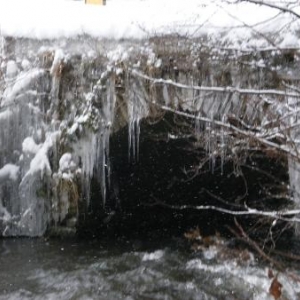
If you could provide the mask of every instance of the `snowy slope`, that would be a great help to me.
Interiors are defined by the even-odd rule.
[[[177,33],[191,36],[208,35],[210,39],[234,46],[244,47],[245,42],[250,47],[263,47],[270,46],[257,32],[269,33],[273,31],[275,44],[287,47],[299,47],[299,37],[295,34],[300,28],[300,20],[290,14],[280,14],[278,10],[249,3],[231,4],[221,0],[191,0],[187,1],[177,0],[109,0],[106,6],[102,7],[84,4],[84,1],[61,0],[0,0],[0,24],[2,34],[18,37],[25,37],[41,39],[49,38],[74,37],[81,34],[87,34],[98,38],[121,39],[140,39],[159,34]],[[285,7],[289,7],[300,14],[300,5],[288,6],[289,0],[272,2]],[[255,42],[253,42],[253,35],[256,35]],[[248,27],[255,25],[253,30]]]

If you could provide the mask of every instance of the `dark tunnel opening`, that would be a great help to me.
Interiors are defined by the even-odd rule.
[[[110,146],[110,157],[112,170],[110,180],[111,182],[105,207],[103,208],[99,184],[93,180],[91,201],[87,215],[78,228],[79,236],[88,237],[107,237],[113,239],[123,237],[137,239],[158,240],[162,238],[182,237],[185,232],[198,226],[204,235],[211,235],[219,232],[226,236],[231,236],[227,226],[234,226],[234,216],[211,210],[200,210],[192,209],[178,210],[167,207],[171,205],[179,206],[186,205],[194,206],[201,205],[209,205],[221,207],[233,210],[239,210],[238,205],[248,205],[259,209],[284,207],[289,200],[285,197],[274,199],[270,194],[280,194],[286,188],[288,181],[287,161],[269,156],[264,153],[249,153],[247,160],[239,166],[240,170],[237,172],[235,164],[230,160],[226,162],[221,171],[221,160],[217,159],[213,171],[209,160],[204,164],[199,173],[195,171],[203,160],[207,158],[206,150],[197,146],[193,137],[173,138],[168,138],[173,115],[167,115],[152,126],[145,119],[141,124],[141,128],[139,148],[139,157],[137,161],[129,161],[128,148],[128,127],[123,128],[111,137]],[[256,218],[244,216],[238,219],[246,226],[251,227],[257,222]],[[224,204],[225,200],[231,204]]]

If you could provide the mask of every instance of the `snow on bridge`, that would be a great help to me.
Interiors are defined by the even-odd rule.
[[[28,0],[24,1],[12,0],[0,0],[0,30],[2,35],[27,38],[49,39],[74,37],[85,34],[98,38],[119,39],[143,39],[153,35],[172,34],[193,37],[208,35],[211,41],[218,41],[219,44],[242,49],[264,48],[276,45],[276,47],[291,47],[298,48],[300,44],[298,34],[300,26],[300,20],[296,16],[300,11],[300,5],[292,5],[295,1],[282,1],[277,5],[292,10],[295,15],[288,13],[281,13],[276,9],[245,2],[237,4],[231,4],[227,1],[195,0],[189,0],[188,4],[181,0],[129,0],[125,1],[115,0],[109,0],[106,6],[94,6],[84,5],[84,1],[56,0]],[[271,44],[269,38],[265,39],[265,35],[272,35]]]

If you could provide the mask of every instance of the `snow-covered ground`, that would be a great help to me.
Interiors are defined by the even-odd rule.
[[[0,23],[1,33],[5,35],[43,39],[48,38],[75,37],[81,34],[87,34],[94,37],[114,39],[139,39],[159,34],[177,33],[193,37],[206,34],[213,40],[217,40],[232,46],[244,46],[243,44],[260,47],[271,46],[264,40],[253,42],[253,34],[273,32],[276,45],[287,47],[300,47],[300,42],[295,33],[300,29],[300,19],[289,13],[281,13],[276,9],[244,2],[239,4],[231,4],[222,0],[191,0],[187,1],[177,0],[108,0],[106,6],[85,5],[84,1],[64,0],[0,0]],[[288,8],[300,14],[300,4],[294,4],[298,1],[284,0],[286,1],[268,1],[280,6]]]

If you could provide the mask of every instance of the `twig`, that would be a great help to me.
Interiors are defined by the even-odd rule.
[[[236,226],[239,230],[239,234],[237,233],[235,233],[237,237],[242,237],[243,240],[248,244],[264,259],[268,261],[279,270],[282,271],[284,271],[285,270],[283,266],[280,263],[273,259],[269,256],[260,248],[258,244],[249,237],[242,227],[238,222],[236,218],[234,218],[234,221]],[[236,231],[232,230],[233,233]]]

